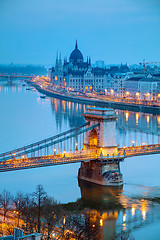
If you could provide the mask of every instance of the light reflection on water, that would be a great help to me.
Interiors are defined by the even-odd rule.
[[[148,225],[153,224],[160,221],[160,205],[156,202],[152,202],[150,198],[150,194],[144,196],[142,192],[142,195],[137,196],[132,192],[131,196],[127,195],[125,191],[125,186],[120,188],[103,187],[99,187],[93,184],[86,183],[82,181],[79,182],[81,193],[81,199],[86,207],[91,207],[95,209],[101,213],[101,217],[104,223],[103,239],[111,239],[116,234],[120,234],[122,230],[130,234],[134,235],[137,240],[139,235],[139,231],[143,228],[144,229],[148,227]],[[140,190],[144,186],[135,186],[135,190]],[[157,228],[157,237],[160,232],[158,227]],[[144,233],[142,239],[146,239]]]
[[[91,207],[101,207],[104,220],[104,235],[106,234],[108,226],[112,226],[112,231],[119,232],[122,230],[131,232],[137,239],[142,239],[140,229],[143,229],[143,236],[148,239],[147,230],[153,223],[156,228],[160,214],[159,204],[155,200],[160,197],[160,177],[159,172],[160,166],[159,155],[153,155],[142,157],[134,157],[126,160],[121,165],[121,170],[124,176],[124,185],[122,189],[93,187],[82,184],[80,188],[78,186],[77,173],[79,164],[61,166],[27,170],[14,172],[0,173],[0,193],[4,188],[14,193],[17,191],[32,192],[37,184],[42,184],[47,192],[62,202],[71,202],[75,201],[79,198]],[[0,110],[1,108],[0,131],[1,135],[0,142],[0,153],[53,135],[84,123],[84,119],[81,114],[87,106],[81,104],[68,102],[49,98],[41,99],[40,94],[36,91],[27,90],[20,82],[14,82],[12,86],[2,82],[0,88]],[[128,145],[137,144],[158,142],[160,131],[160,116],[143,113],[138,113],[116,110],[118,116],[117,129],[117,139],[119,146]],[[160,234],[157,226],[155,231]],[[113,220],[111,225],[107,222]],[[107,237],[103,239],[111,239]]]

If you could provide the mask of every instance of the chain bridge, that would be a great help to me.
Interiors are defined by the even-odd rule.
[[[5,74],[0,74],[0,78],[4,78],[8,80],[9,83],[12,83],[12,80],[15,79],[19,78],[22,79],[26,80],[27,79],[32,79],[35,77],[33,76],[29,76],[19,75]]]
[[[134,145],[127,147],[126,146],[119,148],[116,142],[116,126],[117,116],[113,109],[97,108],[89,107],[83,115],[85,118],[85,124],[76,128],[71,129],[59,134],[17,149],[0,154],[0,172],[10,171],[24,169],[42,167],[64,164],[81,162],[81,166],[79,170],[78,177],[81,179],[103,185],[122,185],[123,183],[122,175],[120,172],[120,162],[129,157],[160,153],[160,144],[148,144],[137,146]]]

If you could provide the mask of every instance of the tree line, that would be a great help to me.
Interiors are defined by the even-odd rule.
[[[71,239],[80,240],[103,240],[103,220],[100,212],[93,209],[85,208],[81,205],[80,201],[78,201],[74,204],[66,204],[62,204],[58,202],[52,197],[47,194],[44,189],[42,185],[38,185],[34,192],[25,194],[18,192],[14,196],[9,192],[5,190],[0,194],[0,204],[1,210],[0,214],[3,214],[3,225],[5,222],[6,229],[9,236],[13,233],[13,227],[18,227],[22,228],[25,234],[29,234],[37,232],[41,234],[41,239],[56,239],[57,234],[60,239],[67,240]],[[122,233],[118,235],[113,235],[113,239],[120,240],[134,239],[128,235]],[[0,231],[0,235],[2,236],[4,232]],[[9,224],[9,216],[12,220]]]
[[[34,193],[28,194],[30,193],[25,194],[18,192],[14,196],[9,192],[5,190],[0,194],[0,206],[3,213],[3,223],[8,224],[8,218],[12,212],[16,220],[16,226],[23,228],[24,234],[28,234],[36,232],[41,233],[42,239],[53,239],[57,232],[60,236],[60,239],[68,239],[72,238],[82,240],[80,239],[96,240],[101,239],[102,226],[100,226],[100,215],[95,215],[94,211],[87,209],[83,210],[79,210],[78,206],[72,211],[68,210],[61,204],[47,194],[44,190],[43,185],[38,185]],[[10,234],[12,233],[13,225],[14,224],[10,224],[10,228],[8,232]]]

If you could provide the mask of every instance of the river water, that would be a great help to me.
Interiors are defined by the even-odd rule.
[[[99,187],[82,182],[78,183],[77,175],[80,164],[72,164],[53,167],[48,167],[10,172],[0,173],[0,193],[5,189],[14,194],[18,191],[32,193],[38,184],[42,184],[46,192],[62,203],[75,202],[80,199],[86,202],[89,207],[93,205],[96,209],[100,209],[103,205],[103,217],[104,221],[103,232],[104,239],[111,239],[111,236],[122,231],[126,231],[136,239],[160,239],[160,207],[159,203],[160,195],[160,154],[147,156],[128,158],[121,165],[121,169],[124,179],[124,186],[120,189]],[[40,140],[80,125],[84,123],[84,119],[81,114],[87,106],[75,103],[48,98],[40,99],[40,93],[34,90],[26,90],[27,86],[23,86],[23,82],[16,81],[11,85],[5,82],[0,82],[0,153]],[[128,146],[134,144],[156,143],[160,140],[158,136],[160,133],[160,116],[148,114],[116,110],[118,118],[117,127],[117,142],[119,146]]]

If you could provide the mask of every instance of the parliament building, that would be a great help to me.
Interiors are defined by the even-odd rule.
[[[62,64],[62,60],[60,56],[57,55],[56,60],[55,66],[50,69],[50,73],[49,73],[51,80],[51,85],[55,88],[63,88],[68,89],[74,91],[84,91],[89,92],[93,91],[100,92],[100,91],[104,92],[105,90],[106,85],[107,81],[112,79],[107,73],[106,75],[106,70],[103,68],[93,68],[91,65],[91,58],[87,56],[87,60],[85,62],[83,55],[79,49],[78,50],[78,45],[76,40],[75,48],[71,53],[69,59],[69,61],[65,58]]]

